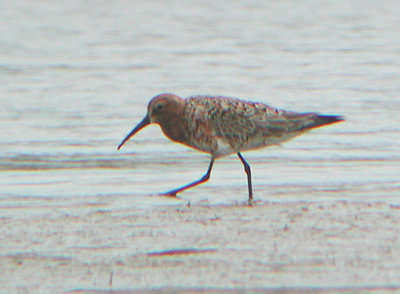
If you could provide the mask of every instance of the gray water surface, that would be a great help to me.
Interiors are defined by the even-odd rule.
[[[400,93],[399,79],[400,59],[400,3],[395,1],[282,1],[276,2],[248,1],[184,1],[62,1],[4,1],[0,19],[0,124],[0,198],[5,209],[9,205],[22,205],[25,199],[61,197],[124,196],[141,206],[176,204],[176,200],[148,196],[174,188],[196,179],[205,173],[209,160],[207,155],[168,141],[156,125],[144,129],[119,151],[115,149],[131,128],[144,117],[149,99],[160,92],[172,92],[184,97],[196,94],[224,95],[259,101],[285,109],[345,115],[346,122],[313,131],[281,146],[243,153],[253,169],[255,199],[265,201],[311,201],[340,199],[400,203],[399,133]],[[234,155],[217,161],[210,182],[181,194],[183,201],[207,201],[213,203],[228,203],[247,200],[246,178],[239,160]]]

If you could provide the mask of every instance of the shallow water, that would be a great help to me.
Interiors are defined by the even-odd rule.
[[[395,1],[323,1],[238,2],[226,1],[211,1],[175,3],[167,1],[66,1],[62,2],[13,0],[4,2],[0,20],[2,31],[0,39],[0,150],[0,218],[10,214],[10,208],[28,208],[65,200],[66,205],[77,207],[88,204],[82,199],[109,199],[116,198],[115,206],[133,205],[144,210],[158,206],[191,203],[227,204],[247,200],[247,184],[242,165],[235,155],[217,161],[210,182],[186,192],[177,200],[157,197],[153,195],[189,183],[204,174],[209,162],[208,156],[167,140],[156,125],[147,127],[130,140],[119,152],[116,148],[123,138],[144,116],[149,98],[161,92],[172,92],[184,97],[196,94],[224,95],[263,102],[283,109],[345,115],[346,122],[315,130],[281,146],[242,153],[252,167],[255,199],[263,201],[381,201],[395,205],[400,204],[400,127],[398,118],[400,111],[399,59],[400,46],[399,3]]]
[[[177,187],[198,178],[205,172],[209,159],[207,154],[200,154],[168,141],[157,127],[149,127],[143,130],[117,153],[116,147],[123,137],[145,114],[147,101],[157,93],[166,91],[185,96],[196,94],[219,94],[261,101],[279,107],[300,111],[315,111],[346,116],[347,122],[316,130],[285,145],[243,154],[253,168],[255,197],[262,200],[339,198],[399,202],[399,126],[397,117],[400,110],[398,77],[400,41],[396,2],[365,7],[358,3],[332,1],[323,6],[316,2],[298,3],[287,1],[273,6],[256,2],[236,4],[205,2],[193,8],[189,3],[169,8],[166,14],[164,2],[138,3],[97,1],[95,5],[73,1],[66,4],[45,2],[9,1],[0,21],[3,28],[0,56],[1,92],[1,196],[8,198],[26,196],[50,197],[107,194],[128,194],[139,201],[146,195]],[[246,198],[246,180],[239,161],[233,156],[218,161],[210,182],[181,195],[194,201],[203,200],[223,202]]]

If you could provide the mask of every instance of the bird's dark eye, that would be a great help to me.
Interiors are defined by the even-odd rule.
[[[160,111],[164,108],[164,104],[162,103],[160,103],[155,106],[155,110]]]

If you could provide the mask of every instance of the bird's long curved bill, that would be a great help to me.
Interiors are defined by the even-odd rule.
[[[125,137],[118,147],[118,150],[123,146],[126,141],[127,141],[140,130],[149,124],[150,124],[150,119],[148,115],[146,115],[142,121]]]

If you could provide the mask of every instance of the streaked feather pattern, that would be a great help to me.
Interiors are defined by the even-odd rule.
[[[214,150],[213,155],[217,157],[245,150],[254,149],[281,143],[299,135],[304,132],[313,128],[327,124],[327,121],[321,116],[316,113],[299,113],[278,109],[259,102],[246,101],[233,98],[218,96],[214,97],[210,96],[193,96],[184,100],[185,104],[184,115],[189,124],[189,132],[197,133],[196,139],[202,136],[209,136],[214,137],[214,140],[220,140],[229,145],[231,150]],[[205,146],[199,142],[192,141],[191,146],[204,151],[209,152],[209,145]],[[200,131],[199,121],[204,122],[208,131]],[[333,116],[333,122],[340,120],[340,117]],[[213,140],[209,138],[208,142]]]

